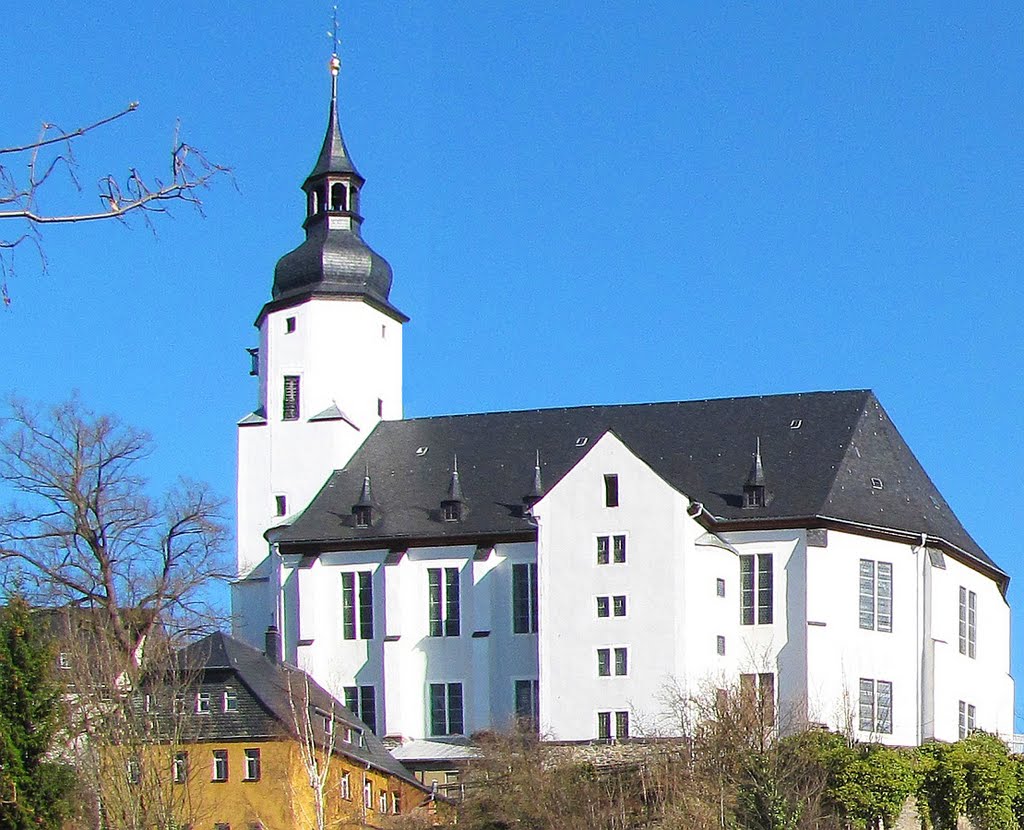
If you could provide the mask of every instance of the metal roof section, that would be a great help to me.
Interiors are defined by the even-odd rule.
[[[610,430],[674,489],[703,505],[705,519],[722,529],[823,527],[822,520],[868,530],[930,536],[1003,574],[963,528],[869,389],[661,403],[596,406],[432,417],[379,423],[345,469],[335,471],[301,516],[278,536],[283,548],[340,549],[393,545],[421,540],[441,544],[469,543],[469,539],[536,539],[536,527],[522,505],[523,483],[534,469],[539,450],[547,492],[589,451],[595,439]],[[759,436],[771,448],[772,494],[765,507],[744,510],[744,485],[751,471],[751,447]],[[450,483],[451,469],[447,460],[460,455],[460,487],[473,494],[473,507],[460,522],[442,522],[437,514],[437,499]],[[374,497],[382,518],[371,528],[355,528],[345,520],[366,465],[374,470]],[[871,487],[872,476],[886,481],[882,491]]]

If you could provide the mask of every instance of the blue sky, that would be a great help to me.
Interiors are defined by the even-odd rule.
[[[1019,563],[1021,474],[1023,470],[1020,277],[1024,258],[1024,7],[1014,4],[794,4],[785,10],[713,3],[471,2],[467,0],[366,0],[342,4],[342,129],[363,176],[364,237],[395,267],[392,300],[406,313],[405,402],[407,415],[871,387],[971,533],[1012,576],[1011,603],[1024,608],[1024,569]],[[205,220],[181,206],[152,233],[138,222],[46,229],[47,273],[27,248],[18,252],[10,309],[0,312],[1,390],[52,402],[78,389],[88,403],[152,431],[159,446],[150,471],[158,484],[185,473],[234,494],[235,421],[253,407],[256,390],[244,348],[256,344],[252,321],[269,295],[275,260],[301,241],[302,181],[315,159],[327,118],[330,2],[178,4],[53,1],[5,14],[3,147],[32,138],[44,119],[72,129],[139,99],[139,112],[78,146],[84,195],[56,186],[43,207],[96,206],[91,185],[101,174],[133,166],[159,173],[179,116],[187,139],[234,170],[237,189],[224,182],[205,195]],[[1018,620],[1014,665],[1024,658]]]

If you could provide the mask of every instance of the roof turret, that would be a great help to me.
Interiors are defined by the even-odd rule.
[[[327,296],[360,298],[403,323],[409,319],[390,303],[389,295],[393,277],[390,264],[364,242],[361,236],[362,216],[359,211],[360,192],[365,181],[353,163],[343,137],[338,116],[337,90],[340,61],[335,53],[331,60],[331,97],[327,129],[316,164],[301,187],[306,194],[305,242],[279,260],[276,267],[272,294],[274,305],[284,305],[313,296]]]

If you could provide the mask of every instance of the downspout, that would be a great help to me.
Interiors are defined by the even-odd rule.
[[[927,534],[922,531],[917,551],[919,562],[916,570],[915,587],[916,592],[915,603],[915,642],[919,652],[915,670],[916,676],[915,680],[917,703],[916,733],[918,747],[923,743],[923,721],[925,709],[925,702],[923,698],[923,663],[926,658],[927,645],[923,640],[924,627],[923,622],[925,610],[922,598],[922,583],[925,578],[925,572],[929,565],[926,554],[927,550]]]

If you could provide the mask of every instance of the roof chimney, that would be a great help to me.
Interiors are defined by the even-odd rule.
[[[281,638],[279,630],[275,625],[271,624],[267,629],[265,635],[265,656],[275,663],[281,662]]]

